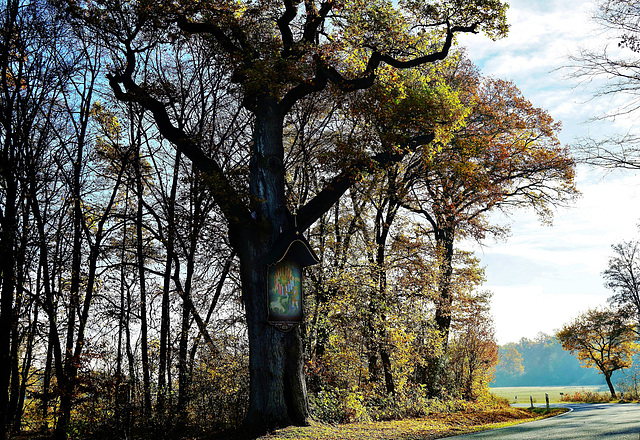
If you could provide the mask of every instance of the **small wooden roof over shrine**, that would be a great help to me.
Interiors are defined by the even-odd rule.
[[[300,231],[295,228],[293,228],[281,233],[268,253],[266,257],[266,262],[269,266],[275,264],[287,258],[296,262],[302,267],[312,266],[319,263],[320,261],[309,243]]]

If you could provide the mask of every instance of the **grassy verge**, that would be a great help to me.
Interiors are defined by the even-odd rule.
[[[528,387],[499,387],[490,389],[491,393],[499,397],[505,398],[511,403],[515,403],[515,396],[518,396],[518,403],[528,404],[532,396],[534,403],[545,403],[545,393],[548,393],[549,397],[551,403],[563,401],[563,397],[577,393],[585,393],[589,392],[594,393],[605,391],[603,387],[599,385],[591,386],[550,386]]]
[[[259,438],[263,440],[310,440],[314,439],[341,440],[376,440],[381,439],[424,440],[440,438],[488,429],[492,429],[540,419],[561,413],[567,410],[557,408],[549,410],[538,408],[534,410],[519,408],[503,408],[494,410],[478,411],[470,411],[455,413],[433,414],[421,418],[379,422],[353,423],[342,425],[331,425],[314,422],[308,427],[289,427]]]

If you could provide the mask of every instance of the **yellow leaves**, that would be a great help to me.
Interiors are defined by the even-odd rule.
[[[454,88],[444,73],[449,67],[449,60],[435,65],[431,64],[414,69],[400,70],[384,65],[377,69],[377,80],[374,86],[359,97],[355,104],[350,107],[352,111],[371,123],[378,134],[382,143],[387,150],[400,146],[404,148],[411,139],[427,134],[434,135],[433,141],[422,149],[426,157],[431,156],[438,152],[442,145],[449,143],[454,133],[464,127],[472,108],[463,103],[460,92]],[[456,63],[456,57],[451,57],[451,63]]]
[[[232,13],[234,17],[234,18],[239,19],[243,17],[247,10],[247,5],[243,2],[236,2],[236,6],[233,10]]]
[[[590,309],[563,327],[556,336],[564,349],[576,355],[581,362],[587,367],[596,367],[605,375],[610,374],[614,371],[631,366],[632,362],[632,356],[639,351],[640,347],[635,340],[635,335],[633,324],[628,323],[614,311],[610,309]]]
[[[5,83],[8,90],[19,88],[22,90],[27,90],[27,83],[25,78],[21,77],[16,78],[16,76],[9,70],[5,70]]]
[[[115,113],[103,107],[103,106],[100,102],[96,102],[91,106],[90,115],[98,124],[101,135],[96,138],[96,146],[98,149],[99,153],[105,157],[113,157],[113,148],[119,146],[121,138],[121,126]]]
[[[341,13],[334,21],[335,34],[334,39],[339,38],[343,43],[343,47],[353,49],[366,47],[370,48],[374,47],[379,51],[386,53],[408,47],[409,22],[400,9],[395,7],[390,1],[380,0],[346,0]]]

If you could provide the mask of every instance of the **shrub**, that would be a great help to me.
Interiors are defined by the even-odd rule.
[[[477,403],[481,405],[482,407],[491,409],[496,408],[506,408],[510,406],[510,400],[504,397],[500,397],[490,393],[489,393],[478,399]]]
[[[364,395],[355,386],[350,390],[341,389],[330,387],[323,388],[318,392],[309,396],[310,403],[312,411],[316,417],[325,422],[330,423],[347,423],[357,421],[365,421],[370,419],[367,409],[364,404]]]
[[[577,391],[572,394],[564,394],[562,397],[562,401],[573,402],[598,403],[605,403],[611,401],[611,397],[610,393],[606,392],[601,393],[589,391]]]
[[[426,416],[432,413],[453,413],[467,409],[469,402],[453,398],[433,399],[427,397],[426,387],[419,385],[407,387],[393,395],[388,395],[380,388],[374,386],[368,389],[360,389],[355,386],[350,389],[343,389],[332,387],[325,387],[309,397],[312,411],[315,417],[327,423],[345,423],[374,420],[394,420]],[[503,402],[495,403],[500,400],[494,397],[482,402],[482,406],[501,406]]]

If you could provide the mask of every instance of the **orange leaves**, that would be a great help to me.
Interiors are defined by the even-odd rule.
[[[640,347],[635,340],[634,324],[628,322],[613,309],[591,309],[576,318],[571,322],[563,326],[556,336],[564,349],[576,355],[581,362],[587,367],[596,367],[606,376],[617,370],[631,366],[633,355],[640,351]]]

